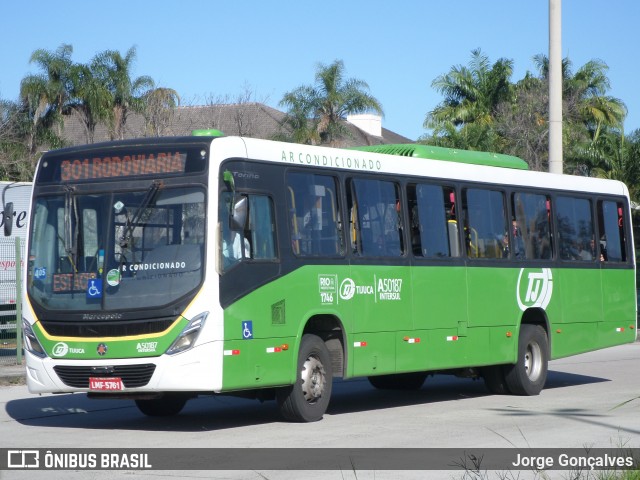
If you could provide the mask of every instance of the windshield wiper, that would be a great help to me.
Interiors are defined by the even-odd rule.
[[[149,206],[153,203],[159,191],[162,186],[162,182],[158,181],[154,181],[152,185],[150,186],[132,218],[127,218],[127,222],[120,237],[119,242],[121,248],[127,248],[131,239],[134,230],[140,223]]]
[[[78,238],[78,215],[76,199],[74,193],[75,189],[71,186],[65,186],[64,228],[64,238],[63,240],[65,252],[71,264],[74,274],[77,270]],[[75,231],[74,228],[74,219],[75,221]]]

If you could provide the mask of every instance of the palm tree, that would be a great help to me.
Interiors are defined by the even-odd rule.
[[[108,120],[110,112],[110,102],[111,96],[106,84],[99,78],[89,65],[79,64],[73,66],[71,73],[72,95],[72,101],[70,102],[66,113],[74,112],[85,128],[86,140],[87,143],[93,143],[95,130],[97,124]]]
[[[306,100],[308,92],[302,92],[303,87],[292,92],[286,93],[280,104],[288,106],[288,111],[282,123],[285,131],[290,131],[290,134],[285,133],[276,135],[273,139],[283,141],[291,141],[295,143],[304,144],[316,145],[321,142],[317,127],[313,120],[312,107]]]
[[[30,63],[34,63],[40,66],[45,71],[45,75],[38,78],[45,80],[46,94],[50,112],[53,116],[58,117],[62,114],[63,109],[70,96],[70,75],[73,64],[71,60],[71,56],[73,52],[73,46],[66,44],[62,44],[54,53],[43,49],[39,49],[33,52],[30,59]]]
[[[346,79],[344,63],[339,59],[328,65],[319,64],[316,71],[314,86],[302,86],[284,95],[279,105],[288,107],[288,118],[284,122],[293,128],[293,137],[302,143],[314,143],[332,144],[345,135],[349,134],[343,122],[348,114],[374,112],[383,115],[382,107],[378,100],[367,92],[369,88],[368,84],[361,80],[353,78]],[[307,126],[307,122],[311,122],[312,127]]]
[[[600,60],[591,60],[581,67],[574,75],[571,70],[571,63],[569,59],[565,58],[562,65],[563,85],[563,94],[565,114],[570,118],[582,122],[590,131],[593,139],[597,140],[602,128],[610,127],[617,128],[621,127],[627,112],[626,107],[622,101],[613,97],[605,96],[610,87],[610,83],[606,73],[609,67]],[[548,79],[548,58],[543,55],[536,55],[534,60],[543,79]]]
[[[433,110],[427,115],[424,126],[428,129],[433,129],[435,136],[441,135],[445,138],[455,130],[467,129],[472,124],[476,125],[475,129],[492,126],[494,122],[498,105],[505,101],[509,101],[512,97],[513,88],[510,80],[513,70],[513,61],[502,58],[491,65],[487,56],[483,54],[479,48],[471,52],[471,60],[468,66],[454,66],[447,74],[439,76],[432,82],[432,86],[445,96],[444,100]],[[461,147],[470,148],[475,145],[469,144]]]
[[[40,49],[33,52],[30,59],[30,63],[36,63],[45,73],[34,75],[28,75],[21,81],[20,96],[24,110],[30,118],[31,127],[27,139],[30,153],[35,153],[39,145],[46,143],[53,147],[61,146],[62,113],[70,96],[70,72],[72,64],[71,57],[73,50],[71,45],[63,44],[54,52]],[[57,124],[57,133],[50,130]]]
[[[117,51],[107,50],[95,56],[90,67],[110,92],[110,133],[111,139],[124,139],[124,129],[129,111],[142,112],[144,103],[143,98],[146,91],[154,87],[154,83],[150,76],[142,76],[132,79],[131,73],[136,54],[136,47],[131,47],[124,57]]]

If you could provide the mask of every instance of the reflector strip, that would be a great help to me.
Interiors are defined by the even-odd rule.
[[[281,347],[267,347],[266,350],[267,353],[275,353],[283,351]]]
[[[447,339],[447,341],[456,341],[460,338],[457,336],[448,336]]]
[[[415,338],[405,337],[402,339],[410,344],[416,343],[420,343],[420,338]]]
[[[224,350],[224,352],[223,352],[225,356],[235,355],[239,355],[240,354],[240,350]]]
[[[363,342],[354,342],[354,347],[365,347],[367,346],[367,342],[365,341],[361,341]]]
[[[624,332],[625,329],[621,327],[617,328],[616,327],[616,332]]]

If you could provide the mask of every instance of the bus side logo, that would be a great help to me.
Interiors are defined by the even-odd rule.
[[[529,269],[521,268],[517,284],[517,299],[520,310],[524,311],[528,308],[540,307],[545,310],[551,299],[553,289],[552,272],[550,268],[534,269]],[[523,283],[523,277],[526,281]]]
[[[345,278],[342,282],[340,286],[340,297],[344,300],[348,300],[354,297],[356,289],[355,282],[350,278]]]

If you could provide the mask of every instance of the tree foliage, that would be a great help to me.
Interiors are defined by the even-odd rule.
[[[150,76],[143,76],[135,78],[131,77],[133,66],[136,56],[136,47],[131,47],[123,58],[119,51],[108,50],[96,55],[91,64],[91,69],[108,92],[108,115],[111,139],[124,139],[125,126],[129,113],[134,112],[142,113],[145,105],[144,99],[146,94],[154,87],[154,82]]]
[[[527,161],[533,170],[548,170],[548,57],[539,54],[533,58],[537,72],[528,72],[522,80],[511,83],[513,61],[499,58],[493,65],[479,49],[471,51],[471,60],[467,66],[453,66],[448,73],[436,77],[431,85],[443,95],[443,101],[427,114],[424,125],[431,133],[421,138],[421,142],[463,149],[493,151],[519,156]],[[615,178],[628,183],[634,199],[638,199],[638,165],[640,161],[636,136],[625,138],[623,124],[628,110],[621,100],[607,94],[610,88],[607,64],[600,60],[591,60],[573,72],[571,60],[564,58],[562,64],[563,90],[563,144],[565,173]]]
[[[501,102],[511,99],[513,87],[510,81],[513,69],[513,60],[501,59],[491,65],[487,56],[483,54],[480,49],[472,50],[472,57],[468,66],[455,66],[446,74],[438,76],[432,83],[432,87],[444,95],[444,100],[428,115],[425,123],[426,127],[445,132],[450,130],[451,125],[456,127],[472,124],[491,126],[495,121],[497,107]]]
[[[301,86],[285,94],[279,105],[289,109],[284,123],[292,133],[290,138],[297,143],[334,145],[343,137],[349,135],[344,122],[347,115],[370,112],[374,112],[383,115],[383,110],[381,104],[375,97],[368,93],[369,87],[367,83],[362,80],[351,78],[345,78],[345,70],[344,63],[339,59],[328,65],[319,64],[316,71],[314,85]]]
[[[145,112],[148,105],[155,130],[159,129],[159,109],[175,107],[178,100],[177,93],[170,89],[154,89],[154,81],[149,76],[131,77],[136,54],[135,47],[130,48],[123,57],[118,51],[108,50],[97,54],[88,65],[72,62],[73,47],[64,43],[54,51],[39,49],[32,53],[29,61],[40,69],[39,73],[28,75],[21,81],[19,101],[13,102],[4,100],[0,101],[0,178],[11,180],[30,180],[41,150],[64,146],[63,136],[64,116],[73,114],[84,128],[87,143],[93,143],[96,126],[101,123],[108,125],[111,138],[124,138],[126,121],[130,112]]]

